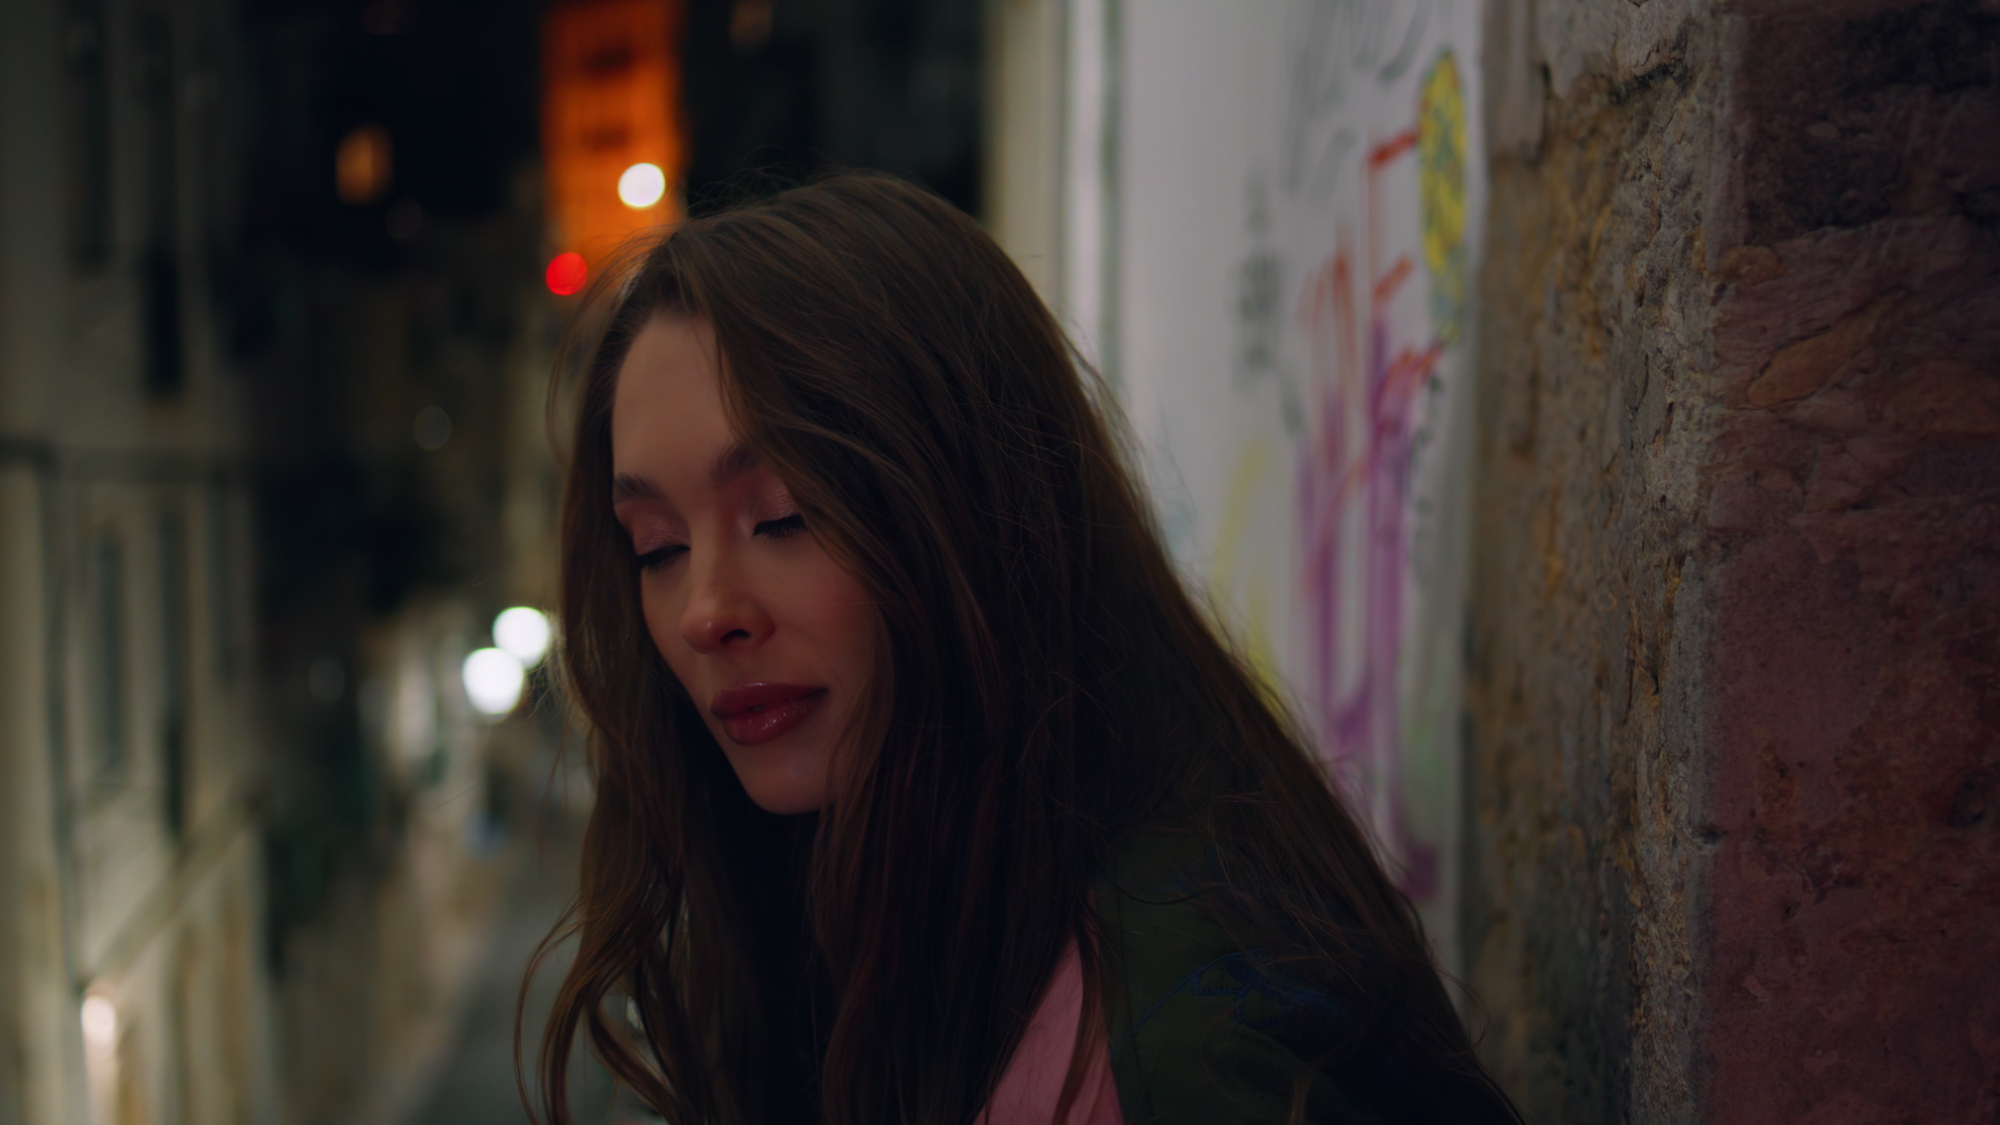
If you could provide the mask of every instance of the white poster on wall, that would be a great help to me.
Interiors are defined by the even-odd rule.
[[[1425,919],[1447,965],[1455,964],[1460,686],[1471,402],[1470,294],[1485,194],[1477,109],[1479,8],[1475,0],[1272,0],[1188,3],[1095,0],[1074,53],[1069,181],[1089,188],[1089,206],[1070,205],[1069,272],[1066,304],[1085,347],[1103,358],[1140,442],[1173,549],[1257,669],[1291,699],[1323,758]]]

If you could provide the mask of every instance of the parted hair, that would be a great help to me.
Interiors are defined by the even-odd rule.
[[[1085,969],[1085,1018],[1064,1104],[1104,1034],[1106,985],[1118,968],[1091,893],[1126,834],[1165,817],[1203,835],[1219,861],[1210,899],[1232,933],[1288,978],[1341,997],[1351,1025],[1324,1039],[1332,1053],[1387,1036],[1398,1059],[1441,1082],[1490,1088],[1432,965],[1419,924],[1288,717],[1227,644],[1177,575],[1107,416],[1107,399],[1025,277],[974,221],[923,188],[880,174],[844,173],[683,223],[637,246],[588,296],[551,401],[570,428],[561,523],[560,671],[584,729],[596,796],[583,841],[580,893],[542,951],[573,935],[577,944],[540,1043],[538,1116],[567,1125],[568,1057],[582,1033],[617,1078],[674,1125],[970,1123],[987,1101],[1065,947],[1075,941]],[[756,808],[643,626],[635,552],[612,512],[610,420],[618,372],[634,334],[659,315],[706,320],[719,353],[723,403],[737,437],[788,486],[811,532],[878,605],[878,663],[818,814],[781,819]]]

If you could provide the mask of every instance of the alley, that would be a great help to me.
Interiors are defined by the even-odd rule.
[[[588,884],[611,951],[601,1001],[675,1079],[574,1051],[568,1125],[803,1123],[1044,1125],[1065,1088],[1094,1125],[1193,1111],[1169,1086],[1232,1097],[1195,1026],[1280,1048],[1258,1081],[1400,1121],[1423,1096],[1353,1076],[1451,1074],[1490,1117],[1563,1125],[1993,1125],[2000,1102],[2000,1],[1929,0],[7,0],[0,19],[0,1125],[527,1125],[521,1098],[569,960],[563,947],[530,983],[516,1060],[515,1009],[529,955]],[[1237,998],[1211,1025],[1171,1010],[1144,1051],[1102,890],[1155,835],[1202,837],[1169,882],[1201,924],[1133,922],[1132,933],[1226,932],[1195,975],[1157,966],[1166,997]],[[1255,915],[1327,984],[1277,989],[1225,911]],[[619,990],[644,974],[676,1004],[652,1035]],[[1335,1027],[1370,1004],[1424,1026],[1404,1037]]]
[[[517,1090],[513,1050],[514,1019],[524,970],[535,948],[549,933],[574,890],[578,835],[575,824],[552,818],[546,825],[529,828],[529,837],[513,844],[520,850],[504,901],[489,925],[486,948],[469,985],[455,1040],[437,1067],[431,1086],[409,1125],[527,1125]],[[579,1125],[627,1125],[611,1118],[611,1079],[587,1052],[579,1052],[572,1070],[572,1103]],[[569,947],[561,949],[532,984],[525,1007],[523,1055],[534,1058],[537,1031],[546,1020],[557,984],[569,961]]]

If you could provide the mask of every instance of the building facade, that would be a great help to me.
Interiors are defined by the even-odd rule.
[[[547,720],[482,717],[468,702],[459,669],[500,607],[549,601],[554,478],[540,419],[556,323],[540,281],[541,225],[534,161],[536,6],[479,9],[509,30],[453,57],[456,23],[411,24],[397,5],[242,6],[213,0],[28,0],[8,7],[0,40],[0,605],[0,1125],[400,1121],[417,1112],[467,1013],[467,994],[536,811],[553,738]],[[471,79],[446,83],[477,101],[508,80],[523,93],[488,149],[458,147],[479,104],[437,102],[421,86],[454,59]],[[356,73],[388,84],[356,92]]]
[[[9,6],[0,113],[0,535],[6,730],[0,753],[0,973],[0,1122],[247,1122],[273,1119],[272,1009],[260,952],[262,876],[248,510],[242,395],[230,372],[217,295],[234,225],[230,6],[196,0],[148,5],[31,2]]]

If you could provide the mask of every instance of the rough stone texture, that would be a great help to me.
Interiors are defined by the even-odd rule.
[[[1622,51],[1610,20],[1626,18],[1631,4],[1543,4],[1540,28],[1599,29],[1598,70],[1569,77],[1568,96],[1557,96],[1533,63],[1551,51],[1514,42],[1512,67],[1489,56],[1489,82],[1541,85],[1542,120],[1503,122],[1493,132],[1514,142],[1496,155],[1482,297],[1482,427],[1470,638],[1466,941],[1473,984],[1493,1016],[1484,1050],[1532,1122],[1677,1121],[1692,1116],[1693,947],[1701,845],[1694,837],[1695,702],[1706,679],[1698,602],[1704,587],[1701,462],[1714,411],[1701,373],[1711,365],[1707,325],[1712,288],[1702,269],[1701,200],[1711,169],[1720,84],[1700,29],[1682,20],[1669,39]],[[1640,64],[1620,71],[1620,54]]]
[[[1726,6],[1652,0],[1515,0],[1497,5],[1487,67],[1495,153],[1483,310],[1482,477],[1470,640],[1467,946],[1474,984],[1495,1016],[1486,1051],[1533,1121],[1993,1122],[2000,1097],[2000,4],[1970,0],[1753,0]]]
[[[1993,1122],[2000,1113],[2000,4],[1819,2],[1751,5],[1729,27],[1730,134],[1740,156],[1726,239],[1708,243],[1719,277],[1712,396],[1725,413],[1708,466],[1712,490],[1706,537],[1713,627],[1708,714],[1711,935],[1703,978],[1705,1121]]]

